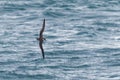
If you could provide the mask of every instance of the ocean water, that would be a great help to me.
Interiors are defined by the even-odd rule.
[[[120,80],[120,0],[0,0],[0,80]],[[44,17],[46,20],[46,25],[45,29],[44,36],[46,40],[43,45],[45,53],[45,59],[42,59],[42,55],[39,46],[38,41],[35,39],[39,36],[39,32],[42,26],[42,24]]]

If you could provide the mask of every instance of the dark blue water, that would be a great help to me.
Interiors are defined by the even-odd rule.
[[[120,80],[120,0],[1,0],[0,3],[0,80]],[[39,48],[38,41],[35,39],[38,37],[39,31],[42,26],[42,22],[45,17],[46,19],[46,26],[44,36],[47,40],[45,41],[43,45],[45,52],[46,59],[44,61],[42,58],[41,51]]]

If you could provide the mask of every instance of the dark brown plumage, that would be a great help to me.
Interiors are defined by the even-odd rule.
[[[44,59],[45,58],[44,51],[42,44],[45,39],[44,37],[43,39],[43,34],[45,27],[45,18],[43,21],[43,25],[41,30],[40,31],[39,38],[36,39],[39,41],[39,46],[41,50],[43,58]]]

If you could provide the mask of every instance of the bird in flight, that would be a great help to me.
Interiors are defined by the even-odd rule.
[[[44,51],[42,44],[44,40],[47,40],[43,37],[43,33],[45,28],[45,18],[43,21],[42,29],[40,31],[39,38],[36,39],[39,41],[39,46],[41,50],[43,58],[44,59],[45,58]]]

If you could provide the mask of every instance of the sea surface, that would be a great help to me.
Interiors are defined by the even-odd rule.
[[[0,80],[120,80],[120,0],[0,0]],[[39,36],[39,32],[42,27],[44,17],[46,20],[46,24],[44,34],[43,34],[46,39],[43,44],[43,46],[45,53],[45,59],[42,58],[41,51],[39,47],[39,42],[35,39]]]

